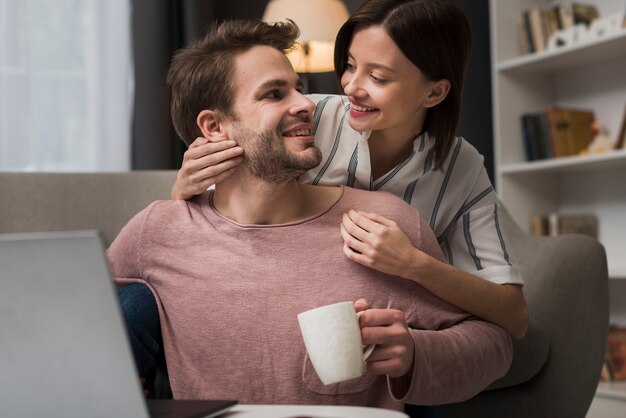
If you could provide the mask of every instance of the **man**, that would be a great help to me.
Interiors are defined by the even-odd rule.
[[[297,183],[298,176],[319,164],[321,156],[311,137],[313,104],[300,93],[301,83],[283,52],[294,43],[299,31],[292,23],[270,25],[260,22],[227,22],[176,55],[167,77],[172,90],[172,117],[178,133],[188,145],[199,135],[218,142],[235,138],[244,151],[244,162],[214,189],[189,201],[156,201],[129,222],[107,252],[112,270],[118,284],[146,283],[155,294],[158,303],[170,381],[175,399],[235,398],[244,403],[348,404],[403,409],[403,403],[432,404],[455,402],[471,397],[507,370],[511,360],[511,340],[506,332],[494,325],[474,319],[410,281],[363,267],[344,257],[339,226],[343,214],[354,207],[394,219],[417,247],[442,260],[442,256],[433,233],[409,205],[387,193],[359,191],[347,188],[314,186]],[[324,387],[313,370],[300,335],[296,315],[308,309],[345,300],[356,301],[357,310],[366,310],[360,320],[364,344],[378,344],[368,360],[365,377]]]

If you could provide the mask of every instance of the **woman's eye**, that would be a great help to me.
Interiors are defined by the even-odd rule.
[[[383,84],[387,82],[388,81],[384,79],[376,76],[374,75],[370,75],[371,79],[376,83]]]
[[[351,71],[352,72],[356,70],[356,66],[349,62],[347,62],[346,65],[346,69],[347,71]]]

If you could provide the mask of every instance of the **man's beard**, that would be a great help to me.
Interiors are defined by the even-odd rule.
[[[282,183],[296,179],[305,172],[319,165],[322,157],[320,150],[312,144],[309,144],[307,151],[304,155],[297,155],[290,152],[285,146],[280,135],[275,131],[268,130],[258,133],[244,126],[239,122],[235,122],[235,138],[244,149],[244,162],[252,175],[266,182],[275,183]]]

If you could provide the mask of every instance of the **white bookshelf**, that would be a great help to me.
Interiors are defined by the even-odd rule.
[[[626,381],[622,381],[618,382],[599,382],[597,393],[607,398],[611,398],[619,400],[626,401]]]
[[[623,405],[626,404],[626,382],[613,382],[609,383],[605,382],[600,382],[597,389],[596,396],[587,415],[587,418],[624,418],[624,412]]]
[[[590,155],[582,157],[575,156],[533,161],[529,162],[511,163],[503,166],[499,169],[503,175],[510,175],[540,172],[545,175],[562,173],[566,172],[573,173],[588,170],[596,170],[600,171],[612,168],[619,168],[626,165],[626,149],[597,155]]]
[[[528,231],[532,214],[553,212],[572,213],[595,213],[599,219],[599,239],[606,248],[610,279],[610,308],[611,322],[626,325],[626,150],[595,155],[526,162],[520,120],[522,113],[540,112],[553,105],[593,110],[598,122],[604,126],[610,135],[616,136],[623,118],[626,104],[626,30],[598,39],[535,54],[521,54],[517,17],[520,12],[533,6],[549,7],[559,2],[544,0],[490,0],[495,173],[495,187],[501,199],[517,223]],[[590,2],[598,6],[601,17],[626,10],[626,0],[598,0]],[[625,397],[609,398],[621,408],[620,416],[626,416],[626,385],[611,388]],[[604,399],[599,392],[595,402]]]
[[[605,38],[584,42],[572,47],[555,49],[536,54],[528,54],[519,56],[497,63],[496,67],[499,72],[508,72],[516,74],[549,72],[554,73],[565,70],[566,71],[572,68],[609,60],[615,58],[619,58],[626,47],[626,32],[606,36]]]

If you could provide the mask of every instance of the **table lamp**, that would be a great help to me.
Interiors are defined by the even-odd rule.
[[[349,17],[347,9],[341,0],[271,0],[266,7],[262,20],[269,22],[284,21],[289,18],[296,23],[300,29],[300,35],[297,40],[296,48],[287,55],[296,72],[303,74],[303,81],[305,85],[305,92],[308,92],[308,81],[307,74],[311,73],[332,71],[334,67],[333,63],[334,43],[338,30]]]

